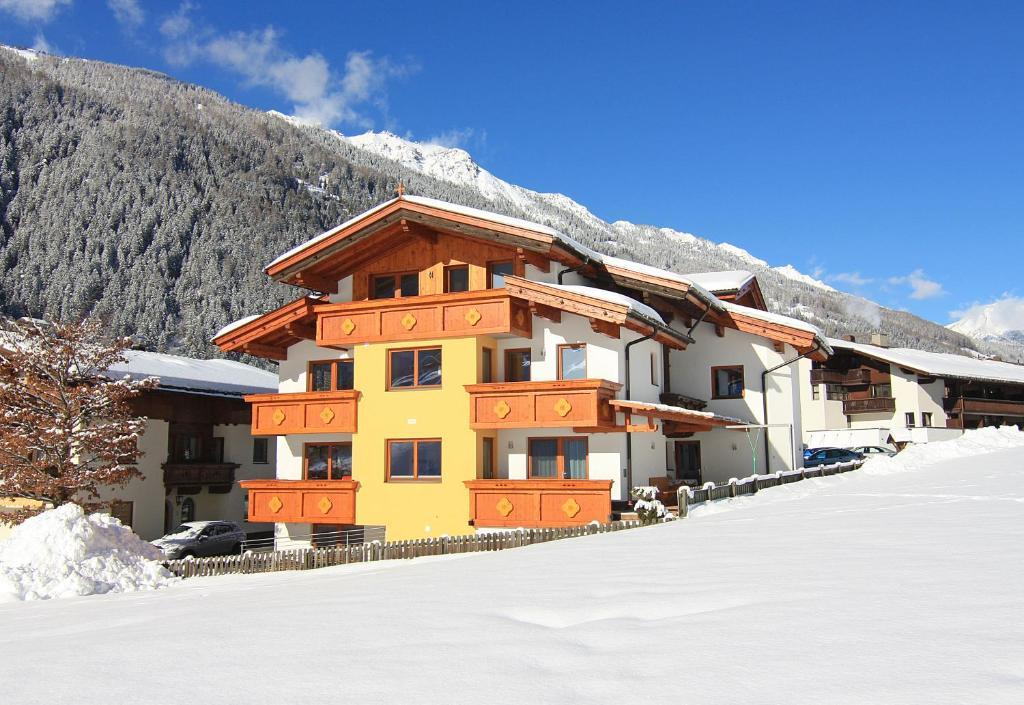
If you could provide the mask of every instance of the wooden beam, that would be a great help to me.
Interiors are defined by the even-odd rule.
[[[254,343],[247,343],[242,346],[242,351],[253,356],[282,361],[287,359],[287,352],[284,348]]]
[[[777,341],[773,341],[773,348],[775,352],[779,353],[783,353],[785,348],[785,343],[775,340]]]
[[[715,324],[715,332],[716,336],[721,337],[725,337],[725,330],[724,326],[720,324]]]
[[[309,272],[298,272],[294,278],[294,282],[300,286],[325,293],[337,293],[338,287],[338,281],[327,277],[323,277]]]
[[[529,251],[519,246],[516,250],[517,257],[523,262],[530,264],[544,273],[550,272],[550,260],[535,252]]]
[[[561,310],[547,305],[531,301],[529,307],[532,314],[545,318],[556,323],[561,322]]]
[[[315,325],[307,323],[294,322],[285,325],[284,329],[287,334],[297,338],[312,340],[316,339],[316,332]]]
[[[438,232],[427,227],[419,223],[410,221],[404,218],[399,221],[399,230],[403,233],[420,238],[430,245],[436,245],[438,241]]]
[[[594,332],[600,333],[612,338],[618,339],[620,336],[620,328],[618,324],[594,318],[590,318],[590,326]]]

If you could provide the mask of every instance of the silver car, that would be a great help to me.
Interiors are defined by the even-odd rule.
[[[884,455],[892,457],[898,454],[896,450],[887,446],[860,446],[850,449],[856,452],[860,453],[869,458]]]
[[[247,535],[237,523],[226,521],[194,521],[184,523],[164,536],[151,543],[163,551],[166,558],[171,560],[190,557],[200,557],[239,554]]]

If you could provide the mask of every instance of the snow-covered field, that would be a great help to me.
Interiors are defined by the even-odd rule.
[[[0,605],[0,698],[5,703],[402,703],[652,703],[1024,703],[1024,446],[982,453],[991,444],[977,443],[973,455],[934,462],[936,456],[961,453],[914,449],[907,462],[769,489],[754,497],[694,510],[691,519],[648,528],[563,541],[506,552],[334,568],[317,571],[183,581],[164,590]]]

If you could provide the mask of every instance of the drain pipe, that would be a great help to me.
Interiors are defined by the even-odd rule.
[[[769,369],[764,370],[761,374],[762,390],[763,420],[764,430],[765,470],[765,474],[770,474],[770,445],[768,435],[768,395],[766,383],[767,375],[807,357],[813,354],[821,349],[821,343],[816,343],[814,347],[809,351]]]
[[[656,328],[652,326],[651,332],[630,342],[626,343],[624,350],[625,366],[625,373],[624,377],[625,387],[625,396],[626,400],[631,400],[630,348],[634,345],[654,338],[658,332]],[[632,450],[631,433],[628,429],[627,423],[626,438],[626,481],[630,494],[632,489]]]

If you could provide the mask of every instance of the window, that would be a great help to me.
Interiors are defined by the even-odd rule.
[[[502,288],[504,285],[505,277],[510,276],[514,274],[514,265],[512,261],[488,262],[488,288]]]
[[[378,299],[393,298],[397,296],[406,297],[417,296],[419,292],[419,274],[416,272],[379,275],[372,276],[371,289],[371,299]]]
[[[891,398],[892,394],[890,384],[876,384],[869,387],[871,398]]]
[[[494,479],[495,475],[494,469],[495,467],[495,439],[490,437],[482,437],[481,462],[481,475],[483,479]]]
[[[426,348],[422,349],[389,350],[389,382],[388,389],[439,386],[442,382],[441,366],[442,362],[442,352],[440,348]]]
[[[269,443],[267,438],[253,438],[253,445],[252,462],[255,464],[268,464],[268,457]]]
[[[848,399],[848,392],[841,384],[825,384],[826,392],[826,399],[836,401],[844,401]]]
[[[586,378],[586,344],[577,344],[558,345],[558,380],[573,380]]]
[[[932,419],[933,417],[932,412],[922,412],[922,427],[932,427]]]
[[[653,351],[650,355],[650,377],[651,385],[655,386],[659,386],[659,380],[657,360],[656,354]]]
[[[725,399],[742,398],[744,394],[744,375],[742,366],[720,366],[711,368],[712,380],[712,399]]]
[[[481,368],[480,379],[482,383],[489,383],[493,382],[494,376],[493,363],[494,365],[493,350],[490,348],[485,347],[481,349]]]
[[[354,362],[350,359],[331,361],[318,361],[309,363],[307,376],[308,382],[307,386],[309,391],[316,392],[322,392],[354,389]]]
[[[445,291],[449,293],[465,292],[469,290],[469,269],[467,265],[447,266],[444,270],[445,282]]]
[[[908,427],[915,427],[915,418],[913,412],[905,412],[905,425]]]
[[[531,350],[527,349],[512,349],[505,352],[505,381],[508,382],[530,381]]]
[[[224,463],[224,437],[214,437],[209,441],[211,441],[206,460],[215,463]]]
[[[132,527],[133,515],[133,501],[122,501],[116,500],[111,502],[110,511],[110,516],[120,521],[123,526]]]
[[[351,443],[338,443],[334,444],[305,444],[305,461],[304,480],[339,480],[352,477],[352,456]]]
[[[586,438],[563,437],[561,438],[534,438],[529,440],[528,475],[530,479],[564,479],[568,480],[587,479],[587,463],[588,447]]]
[[[387,471],[387,480],[439,480],[441,476],[441,441],[437,439],[417,439],[413,440],[387,440],[387,452],[388,456]]]
[[[190,522],[195,520],[195,504],[193,499],[189,497],[185,497],[181,502],[180,513],[180,522],[185,523]]]
[[[811,384],[812,400],[820,400],[820,390],[818,384]]]

